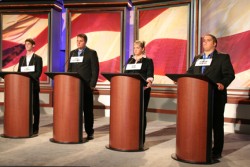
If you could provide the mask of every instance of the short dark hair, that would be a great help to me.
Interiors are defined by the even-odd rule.
[[[35,45],[35,41],[31,38],[29,38],[25,40],[25,43],[28,42],[32,44],[33,45]]]
[[[86,35],[86,34],[78,34],[77,37],[83,38],[85,42],[86,44],[88,39]]]
[[[215,44],[216,42],[215,48],[217,45],[217,39],[214,35],[210,34],[206,34],[203,36],[210,36],[212,39]]]

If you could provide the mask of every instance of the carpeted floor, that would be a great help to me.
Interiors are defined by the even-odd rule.
[[[149,120],[147,128],[146,145],[150,148],[143,152],[120,152],[109,150],[105,146],[109,144],[109,118],[99,115],[95,115],[95,131],[94,140],[80,144],[58,144],[50,142],[49,139],[53,137],[52,130],[52,123],[53,115],[43,113],[41,116],[41,120],[39,136],[37,137],[25,139],[12,139],[0,137],[0,166],[82,166],[105,167],[176,167],[210,166],[223,167],[246,167],[250,166],[250,135],[238,134],[225,134],[225,145],[222,157],[219,162],[211,165],[197,165],[184,163],[173,160],[171,156],[175,151],[175,137],[176,129],[175,122],[171,122],[164,120]],[[0,118],[0,133],[3,134],[3,115]],[[83,137],[86,137],[85,133],[83,131]]]

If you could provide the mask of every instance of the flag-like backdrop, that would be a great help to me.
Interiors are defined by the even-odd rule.
[[[185,5],[181,6],[171,7],[166,7],[154,9],[138,10],[139,20],[139,34],[138,39],[146,41],[146,56],[153,59],[155,71],[155,77],[154,84],[173,84],[173,81],[166,77],[165,74],[168,73],[168,74],[173,73],[178,74],[185,73],[187,66],[188,55],[187,44],[189,28],[189,5]]]
[[[70,50],[77,49],[76,38],[77,34],[84,33],[87,35],[88,39],[87,46],[97,51],[98,56],[100,65],[100,72],[111,72],[116,73],[120,72],[121,53],[122,37],[121,32],[122,34],[121,26],[122,28],[121,17],[122,12],[100,12],[96,13],[78,13],[72,14],[71,19],[71,46]],[[108,81],[99,73],[98,83],[104,83]]]
[[[2,71],[17,71],[19,59],[26,54],[24,45],[25,39],[29,38],[33,38],[35,40],[36,44],[34,49],[36,54],[42,57],[43,61],[43,72],[39,80],[43,82],[48,82],[48,77],[43,73],[47,71],[48,63],[48,14],[28,14],[30,15],[22,14],[11,14],[7,15],[3,14],[2,17]]]
[[[230,88],[243,88],[250,87],[250,48],[249,44],[250,38],[250,0],[208,0],[202,0],[201,17],[202,22],[201,27],[201,35],[208,33],[215,35],[218,39],[218,45],[217,50],[223,52],[230,54],[231,59],[236,75],[235,80],[231,83]]]

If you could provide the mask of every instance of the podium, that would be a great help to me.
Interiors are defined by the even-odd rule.
[[[210,79],[203,75],[177,74],[167,74],[165,75],[177,83],[177,121],[176,144],[176,154],[172,154],[172,158],[180,161],[189,163],[208,164],[213,163],[212,158],[211,152],[212,148],[212,126],[213,104],[213,89],[215,85]]]
[[[4,129],[2,137],[13,138],[26,138],[33,137],[33,101],[33,81],[32,83],[33,78],[28,73],[18,72],[0,72],[0,77],[4,79],[4,86],[5,84],[4,91]]]
[[[111,82],[110,103],[110,133],[109,144],[107,148],[118,151],[125,151],[129,152],[138,151],[144,151],[143,141],[144,125],[143,126],[144,118],[144,110],[143,99],[144,95],[143,84],[146,82],[140,74],[135,74],[113,73],[102,73],[103,76]]]
[[[82,133],[82,129],[83,121],[82,117],[83,101],[83,80],[79,74],[75,72],[46,72],[45,74],[54,80],[54,95],[53,100],[54,104],[53,119],[53,138],[49,140],[52,142],[66,144],[74,144],[83,142]]]

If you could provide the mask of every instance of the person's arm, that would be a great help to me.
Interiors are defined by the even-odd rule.
[[[146,78],[147,83],[147,87],[151,87],[154,79],[154,67],[153,60],[151,59],[147,59],[150,61],[148,61],[147,76],[147,80]]]
[[[91,70],[92,74],[91,77],[92,75],[90,82],[90,87],[93,89],[96,85],[98,79],[99,71],[99,63],[97,53],[96,51],[93,51],[91,57]]]
[[[34,62],[35,60],[35,72],[30,73],[32,77],[38,80],[39,80],[40,77],[42,73],[43,63],[42,58],[38,56],[36,56]]]
[[[21,68],[24,57],[22,56],[19,60],[18,68],[18,72],[21,72]]]
[[[230,58],[231,57],[227,54],[228,55],[221,55],[226,57],[225,58],[222,64],[221,70],[222,72],[222,80],[221,80],[217,83],[219,91],[220,90],[222,90],[228,87],[230,83],[234,80],[235,76],[235,74]]]

